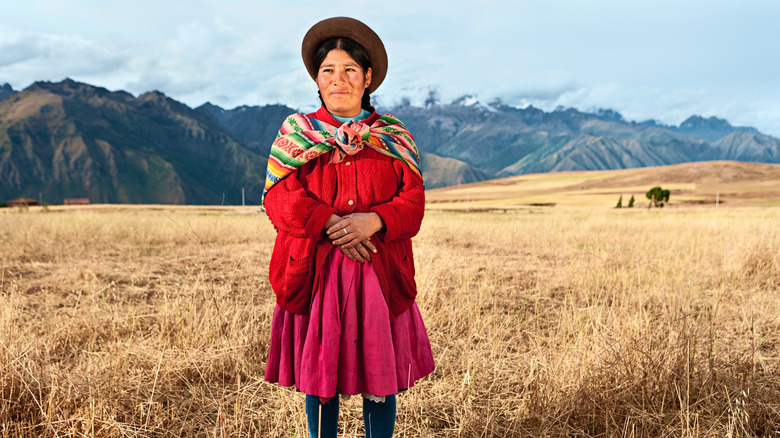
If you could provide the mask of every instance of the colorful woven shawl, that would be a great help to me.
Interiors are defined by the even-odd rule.
[[[267,193],[275,184],[310,160],[332,151],[331,163],[339,163],[348,155],[357,154],[365,145],[381,153],[405,162],[414,173],[421,176],[418,151],[411,135],[400,120],[388,114],[381,115],[371,126],[355,121],[349,122],[337,127],[302,114],[293,114],[285,120],[271,148],[262,200],[263,204]]]

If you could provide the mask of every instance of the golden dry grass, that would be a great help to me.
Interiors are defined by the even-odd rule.
[[[723,206],[780,205],[780,164],[751,163],[727,161],[685,163],[676,165],[631,169],[596,171],[573,171],[522,175],[432,190],[427,193],[427,199],[434,209],[493,209],[522,208],[531,204],[554,203],[559,207],[592,208],[613,208],[621,195],[625,207],[631,195],[635,196],[637,208],[647,206],[646,192],[651,188],[659,185],[671,191],[671,207],[697,205],[713,205],[718,201]]]
[[[419,437],[482,436],[718,437],[779,436],[780,425],[780,210],[769,208],[677,209],[658,210],[554,209],[500,213],[456,213],[429,211],[415,243],[420,305],[431,339],[438,370],[399,398],[397,436]],[[264,215],[223,214],[231,210],[112,208],[96,206],[88,209],[0,209],[0,437],[75,437],[306,436],[302,394],[262,382],[274,298],[266,277],[274,233]],[[362,436],[360,400],[342,403],[342,436]]]

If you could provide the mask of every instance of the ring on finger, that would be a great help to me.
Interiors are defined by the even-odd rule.
[[[346,228],[341,229],[343,230],[345,237],[348,233],[347,231]]]

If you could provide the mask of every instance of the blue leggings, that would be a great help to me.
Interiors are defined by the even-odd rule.
[[[309,433],[310,438],[336,438],[338,426],[339,400],[338,394],[327,403],[322,404],[317,396],[307,394],[305,400],[305,408],[307,416]],[[385,396],[385,403],[379,403],[363,399],[363,413],[365,429],[367,438],[390,438],[393,434],[396,416],[396,395]]]

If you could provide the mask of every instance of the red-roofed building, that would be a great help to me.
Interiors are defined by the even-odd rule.
[[[38,204],[38,200],[30,198],[26,198],[22,197],[9,201],[7,206],[12,207],[35,206],[39,205]]]
[[[89,198],[65,198],[63,203],[65,204],[63,205],[86,205],[90,204],[90,202]]]

